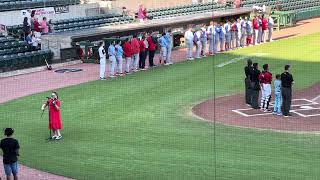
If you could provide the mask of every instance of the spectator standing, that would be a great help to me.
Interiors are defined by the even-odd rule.
[[[281,109],[282,103],[281,86],[281,75],[279,74],[276,75],[276,80],[274,82],[275,94],[275,98],[273,114],[281,116],[282,114]]]
[[[267,39],[267,35],[268,23],[267,19],[263,16],[265,15],[262,15],[262,37],[261,35],[262,40],[260,40],[264,43],[265,43]]]
[[[171,65],[173,64],[171,54],[172,56],[173,40],[173,36],[171,30],[168,30],[168,31],[165,36],[165,37],[167,41],[167,50],[166,61],[166,65]]]
[[[201,32],[200,39],[202,48],[201,53],[202,56],[205,57],[206,57],[206,53],[207,41],[207,35],[206,28],[204,27],[201,28]]]
[[[115,76],[116,64],[116,57],[117,53],[116,55],[115,45],[115,41],[114,41],[109,45],[108,50],[108,52],[110,64],[110,76],[108,77],[113,78],[117,76]]]
[[[105,45],[104,41],[100,43],[100,46],[98,50],[99,51],[100,65],[100,80],[105,80],[105,76],[106,64],[106,58]]]
[[[207,33],[209,44],[209,53],[210,55],[214,55],[214,36],[215,30],[214,23],[212,20],[210,23],[210,27],[209,25],[207,29]]]
[[[43,35],[44,34],[48,34],[49,30],[48,22],[47,21],[46,17],[43,17],[43,21],[41,23],[41,27]]]
[[[38,33],[42,32],[41,31],[41,26],[38,20],[38,18],[34,18],[34,31]]]
[[[30,23],[29,25],[28,19],[29,18],[25,17],[24,16],[23,25],[24,38],[25,40],[31,30]]]
[[[269,15],[268,22],[268,41],[270,42],[274,41],[272,39],[272,35],[273,31],[274,21],[272,17],[270,16]]]
[[[283,113],[284,117],[293,116],[289,113],[291,108],[292,94],[292,85],[294,82],[293,77],[290,73],[290,65],[286,65],[285,67],[285,71],[281,74],[281,85],[282,89],[283,105]]]
[[[130,43],[130,40],[128,39],[126,39],[124,44],[123,47],[124,54],[126,62],[126,74],[130,74],[132,59],[133,52],[132,51],[132,47]]]
[[[184,36],[187,47],[187,56],[188,60],[193,60],[193,52],[194,44],[193,40],[194,38],[194,34],[192,32],[192,28],[189,28],[185,33],[185,35]]]
[[[146,17],[145,16],[144,9],[143,5],[139,5],[138,14],[138,18],[140,22],[144,22],[144,21]]]
[[[33,10],[31,14],[30,25],[31,31],[36,30],[34,29],[35,25],[34,27],[35,17],[35,13]]]
[[[156,45],[157,43],[154,37],[153,38],[153,33],[152,30],[149,34],[149,37],[148,35],[147,40],[149,48],[148,51],[149,49],[149,67],[153,67],[154,65],[154,58],[155,52],[157,48]]]
[[[141,70],[145,70],[145,63],[146,53],[146,49],[144,41],[145,41],[145,37],[143,36],[139,42],[140,46],[140,50],[139,55],[140,59],[139,57],[139,67]]]
[[[269,108],[269,104],[271,99],[271,89],[272,75],[269,71],[269,67],[268,64],[264,64],[263,67],[263,72],[259,75],[259,79],[262,93],[261,100],[261,111],[266,112],[270,112],[272,111],[267,108]]]
[[[133,72],[137,72],[138,70],[139,61],[140,45],[138,38],[137,40],[137,35],[133,35],[133,39],[131,41],[132,53],[133,53],[132,57],[133,65]]]
[[[254,16],[254,18],[252,22],[253,26],[254,38],[253,36],[254,40],[254,45],[257,45],[258,43],[259,29],[259,22],[257,16]]]
[[[0,148],[2,149],[3,153],[3,165],[7,180],[11,179],[12,175],[14,180],[18,180],[18,160],[17,156],[19,156],[19,151],[20,147],[18,141],[12,137],[14,132],[15,131],[11,128],[6,128],[4,131],[4,136],[5,134],[6,138],[2,139],[0,143]]]
[[[251,105],[252,100],[250,84],[251,84],[251,72],[253,71],[252,60],[250,59],[247,60],[247,65],[244,69],[245,73],[245,101],[247,105]]]
[[[118,69],[117,71],[120,76],[123,76],[123,50],[122,45],[121,47],[122,41],[120,40],[118,40],[116,46],[115,45],[116,54],[117,68],[118,66],[117,70]]]
[[[201,34],[201,30],[199,30],[195,32],[194,35],[194,43],[196,46],[196,54],[195,58],[198,59],[200,58],[201,54],[201,40],[200,42]]]
[[[258,63],[253,63],[253,68],[251,72],[250,71],[251,89],[251,107],[254,109],[258,109],[260,108],[258,104],[259,95],[260,87],[259,80],[260,70],[258,70]]]

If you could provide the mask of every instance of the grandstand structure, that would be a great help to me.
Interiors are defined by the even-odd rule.
[[[84,41],[98,41],[107,38],[129,36],[135,33],[152,30],[161,33],[171,28],[175,34],[180,35],[184,32],[187,26],[192,25],[196,28],[208,23],[213,17],[216,20],[236,18],[240,16],[249,16],[252,11],[252,6],[268,6],[275,10],[280,6],[282,12],[289,12],[297,20],[320,16],[320,0],[293,0],[289,1],[281,0],[242,0],[241,8],[237,9],[227,4],[221,4],[213,2],[197,4],[187,4],[170,7],[152,8],[148,8],[148,16],[153,18],[144,23],[139,23],[135,20],[137,13],[133,16],[120,14],[122,12],[114,12],[102,11],[98,4],[83,4],[78,0],[0,0],[0,25],[5,25],[9,34],[0,38],[0,72],[4,72],[42,65],[44,65],[44,58],[50,62],[62,62],[71,59],[77,59],[76,49],[80,47],[74,45]],[[45,8],[52,8],[55,10],[63,7],[69,11],[63,13],[59,12],[48,16],[52,23],[53,30],[50,34],[41,36],[41,49],[30,50],[25,43],[17,39],[22,32],[22,19],[21,12],[24,10],[31,10]],[[283,20],[279,20],[279,23],[286,20],[287,16]],[[39,19],[46,15],[38,15]],[[64,54],[70,54],[65,57]]]

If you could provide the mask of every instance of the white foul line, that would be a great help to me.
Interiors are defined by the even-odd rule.
[[[235,58],[223,63],[217,65],[216,67],[220,68],[232,63],[234,63],[247,58],[246,56],[242,56],[242,57]]]

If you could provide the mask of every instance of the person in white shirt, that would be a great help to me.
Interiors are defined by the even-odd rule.
[[[184,36],[187,47],[187,56],[188,60],[193,60],[193,51],[194,41],[193,43],[194,36],[192,32],[192,28],[189,28],[188,31],[185,32],[185,36]]]
[[[209,42],[209,53],[210,55],[214,55],[214,35],[215,31],[214,22],[212,21],[211,20],[210,25],[207,29],[208,38]]]
[[[268,38],[269,42],[270,42],[274,41],[272,39],[272,35],[273,31],[274,21],[272,17],[270,16],[269,15],[268,22]]]
[[[105,45],[104,41],[100,43],[100,46],[98,52],[99,50],[100,64],[100,80],[105,80],[105,76],[106,64],[106,58]]]

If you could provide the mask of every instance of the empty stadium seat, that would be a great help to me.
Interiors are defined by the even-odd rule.
[[[80,0],[31,0],[22,1],[18,0],[0,0],[0,11],[8,11],[26,9],[33,8],[48,7],[63,6],[76,4],[80,4]]]

